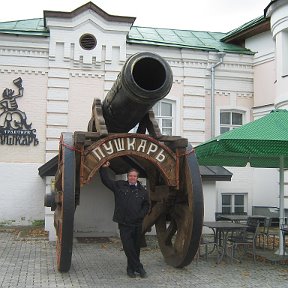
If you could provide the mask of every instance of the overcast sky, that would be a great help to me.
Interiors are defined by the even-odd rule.
[[[224,32],[228,32],[257,17],[263,15],[263,11],[271,0],[178,0],[176,1],[170,0],[95,0],[91,1],[110,15],[132,16],[137,18],[134,24],[138,26],[169,28],[204,31]],[[69,12],[88,2],[88,0],[2,0],[0,12],[0,22],[43,17],[43,10],[65,11]]]

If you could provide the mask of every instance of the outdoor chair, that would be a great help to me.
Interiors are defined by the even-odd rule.
[[[286,255],[286,237],[288,234],[288,226],[286,224],[282,224],[280,229],[282,233],[283,243],[283,245],[284,255]]]
[[[263,244],[262,248],[265,249],[265,243],[267,248],[268,246],[269,248],[269,241],[272,237],[272,248],[274,251],[275,245],[275,237],[280,234],[276,231],[275,232],[270,230],[271,226],[272,218],[266,218],[264,221],[264,226],[259,228],[263,228],[259,231],[258,235],[259,245],[261,248],[261,239]]]
[[[242,250],[242,256],[247,253],[247,250],[250,246],[252,249],[253,260],[255,264],[256,258],[256,243],[258,232],[259,224],[259,220],[250,218],[248,218],[247,223],[247,228],[244,230],[229,237],[228,240],[227,246],[231,248],[231,263],[235,259],[239,261],[240,263],[242,257],[236,258],[236,254],[239,255],[241,254],[241,248]]]
[[[207,261],[208,259],[208,255],[213,253],[215,250],[216,248],[217,254],[218,256],[219,252],[219,247],[215,237],[216,236],[213,232],[213,234],[202,234],[201,239],[199,245],[198,251],[196,256],[196,260],[197,262],[200,256],[204,256],[205,260]]]
[[[215,212],[215,221],[222,221],[223,219],[222,220],[221,215],[223,215],[223,213],[221,212]]]

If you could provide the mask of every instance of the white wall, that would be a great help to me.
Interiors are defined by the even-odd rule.
[[[204,221],[214,221],[215,219],[215,214],[217,203],[216,204],[217,199],[216,188],[216,182],[214,181],[204,181],[203,184],[204,207]]]
[[[253,181],[254,177],[253,174],[254,170],[248,166],[244,167],[224,167],[233,173],[232,179],[231,182],[217,182],[216,187],[217,185],[217,210],[215,211],[221,212],[221,205],[222,201],[221,198],[222,193],[237,194],[237,193],[246,194],[248,195],[247,203],[248,209],[247,213],[252,215],[253,195]]]
[[[1,186],[0,201],[1,205],[0,214],[0,224],[7,225],[28,225],[32,224],[34,220],[44,220],[44,209],[43,209],[45,185],[44,180],[39,177],[38,172],[39,164],[23,163],[0,163],[0,180]]]
[[[99,174],[97,174],[90,183],[85,185],[81,190],[80,197],[80,205],[76,209],[74,221],[74,226],[75,236],[83,236],[87,235],[92,236],[116,236],[118,231],[116,223],[112,221],[113,214],[114,208],[114,197],[113,192],[106,188],[102,183],[100,179]]]
[[[264,206],[279,207],[279,173],[277,169],[271,168],[254,168],[253,179],[254,179],[253,188],[254,193],[253,194],[253,206]]]
[[[260,61],[268,58],[275,55],[274,54],[275,48],[275,44],[272,38],[272,36],[271,31],[268,31],[264,32],[249,38],[245,41],[245,48],[249,49],[254,52],[256,52],[254,59],[255,63]]]

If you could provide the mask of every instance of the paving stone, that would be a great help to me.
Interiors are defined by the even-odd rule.
[[[12,233],[2,232],[0,236],[0,287],[52,288],[57,287],[61,288],[76,287],[87,288],[134,287],[138,288],[155,287],[165,287],[169,288],[182,287],[204,288],[209,287],[251,287],[271,288],[288,287],[288,265],[274,265],[270,263],[260,262],[253,263],[252,258],[247,258],[241,263],[235,263],[231,264],[229,260],[216,264],[216,259],[212,256],[206,261],[201,258],[197,261],[193,261],[189,266],[182,269],[176,269],[165,264],[162,254],[155,244],[141,250],[141,259],[149,276],[145,280],[138,277],[134,279],[128,278],[126,274],[126,259],[119,240],[106,243],[81,243],[74,241],[73,247],[72,266],[68,273],[58,273],[56,266],[56,259],[55,244],[44,239],[38,240],[21,240]]]

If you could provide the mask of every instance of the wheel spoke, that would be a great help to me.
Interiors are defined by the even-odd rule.
[[[157,236],[161,251],[167,263],[175,267],[183,267],[190,264],[194,257],[198,249],[200,239],[202,230],[203,216],[203,203],[202,184],[198,166],[195,155],[185,156],[185,160],[180,168],[181,168],[180,175],[182,175],[180,182],[180,190],[176,192],[174,204],[170,205],[165,212],[159,217],[155,223]],[[166,220],[168,218],[170,222]]]
[[[175,234],[177,231],[177,227],[176,223],[173,218],[170,222],[170,223],[167,229],[166,228],[166,232],[164,236],[164,240],[165,244],[169,246],[170,245],[171,247],[172,243],[172,239]]]
[[[142,233],[144,233],[148,231],[155,223],[160,216],[165,212],[165,208],[161,202],[158,202],[152,207],[151,211],[144,219],[142,227]]]

